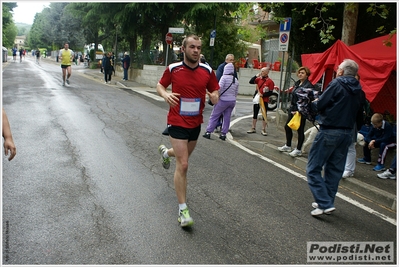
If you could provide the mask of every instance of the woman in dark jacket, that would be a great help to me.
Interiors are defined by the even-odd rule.
[[[108,52],[105,58],[103,58],[102,64],[104,76],[105,83],[109,83],[111,82],[112,68],[111,58],[111,54],[112,53]]]
[[[287,121],[285,125],[286,139],[286,143],[283,147],[278,147],[279,150],[283,152],[290,152],[289,155],[293,157],[300,156],[302,155],[301,149],[305,138],[304,134],[304,130],[306,123],[306,117],[304,116],[301,117],[301,121],[299,129],[297,130],[298,136],[298,141],[297,148],[292,151],[291,146],[292,139],[293,135],[292,129],[287,125],[290,121],[298,109],[297,104],[298,98],[296,92],[299,87],[306,88],[314,88],[313,84],[307,79],[311,74],[308,67],[300,67],[297,72],[297,75],[299,79],[295,84],[292,92],[292,96],[290,108],[288,110],[288,114]]]

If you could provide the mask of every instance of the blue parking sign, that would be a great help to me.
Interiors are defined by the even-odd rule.
[[[286,32],[288,31],[289,33],[291,26],[291,18],[285,18],[284,20],[280,22],[280,32]]]

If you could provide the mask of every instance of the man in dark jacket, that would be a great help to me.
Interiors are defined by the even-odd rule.
[[[216,71],[216,77],[218,81],[220,80],[223,74],[224,69],[225,65],[229,63],[233,63],[234,65],[234,55],[232,54],[227,54],[225,60],[225,62],[221,63],[218,67]],[[234,77],[238,79],[238,76],[236,70],[234,70]]]
[[[375,113],[371,118],[371,122],[372,126],[368,134],[364,138],[365,144],[363,148],[364,157],[357,160],[360,163],[367,164],[371,164],[371,149],[379,148],[378,163],[373,169],[375,171],[381,171],[386,169],[384,165],[387,152],[389,147],[396,147],[396,137],[394,133],[394,130],[391,124],[383,119],[383,115],[379,113]]]
[[[124,54],[124,58],[121,60],[124,73],[124,75],[123,80],[126,81],[128,80],[128,70],[130,66],[130,57],[126,51]]]
[[[107,54],[106,52],[106,57],[103,59],[102,64],[104,76],[105,83],[111,84],[112,70],[111,54],[109,51]]]
[[[337,74],[337,78],[331,81],[321,96],[316,100],[312,102],[312,109],[318,110],[320,129],[309,152],[307,168],[306,169],[309,187],[315,200],[311,205],[314,209],[311,213],[312,216],[318,216],[324,214],[329,214],[335,210],[334,203],[336,194],[338,190],[338,186],[344,170],[348,148],[352,141],[353,128],[356,122],[357,116],[362,116],[360,111],[365,101],[364,94],[359,82],[355,77],[358,71],[358,64],[354,61],[346,58],[338,67]],[[321,175],[324,167],[324,177]]]

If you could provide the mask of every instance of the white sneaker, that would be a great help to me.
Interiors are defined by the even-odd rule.
[[[293,157],[302,156],[302,154],[301,150],[295,149],[290,153],[288,154]]]
[[[355,176],[353,175],[355,174],[351,171],[344,171],[343,176],[342,174],[342,178],[347,178]]]
[[[281,147],[278,147],[278,150],[282,152],[291,152],[292,149],[290,149],[292,148],[286,145],[285,145]]]
[[[377,174],[378,178],[383,179],[390,179],[395,180],[396,178],[395,174],[392,174],[389,169],[384,172],[379,174]]]
[[[324,214],[330,215],[334,210],[335,212],[335,207],[332,207],[324,210],[319,208],[315,208],[312,212],[311,210],[311,215],[314,216],[318,216]],[[313,202],[312,205],[313,207]]]

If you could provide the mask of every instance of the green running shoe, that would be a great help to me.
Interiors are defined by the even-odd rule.
[[[179,217],[178,218],[178,222],[179,222],[181,227],[188,227],[193,225],[193,220],[190,216],[188,208],[185,209],[180,211]]]
[[[160,145],[158,149],[158,150],[161,155],[162,162],[162,166],[166,169],[169,169],[170,165],[170,157],[164,157],[164,154],[167,149],[165,145]]]

